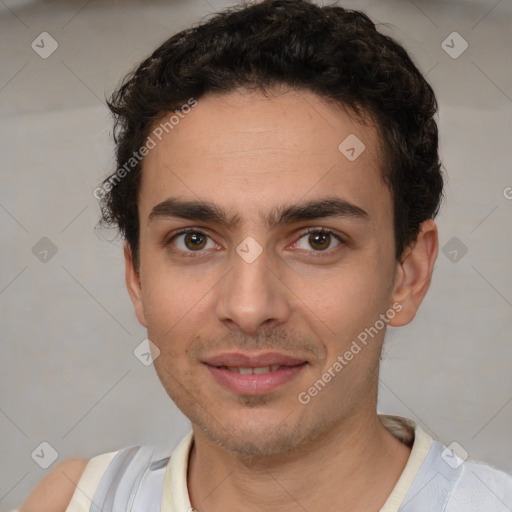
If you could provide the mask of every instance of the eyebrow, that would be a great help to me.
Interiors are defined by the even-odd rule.
[[[268,228],[273,229],[279,226],[291,224],[299,222],[331,217],[353,218],[366,221],[370,220],[369,214],[362,208],[338,197],[328,197],[320,199],[313,200],[302,203],[278,207],[270,212],[264,219]],[[158,218],[179,218],[194,221],[215,223],[228,228],[233,228],[240,225],[242,219],[237,215],[230,215],[220,207],[208,201],[196,200],[184,201],[171,197],[156,205],[153,209],[148,218],[149,223]]]

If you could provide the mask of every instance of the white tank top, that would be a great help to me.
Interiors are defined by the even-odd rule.
[[[412,447],[408,461],[397,483],[379,512],[510,512],[512,508],[512,476],[483,463],[467,460],[462,462],[446,445],[434,440],[410,419],[379,414],[380,421],[398,439]],[[187,476],[188,458],[193,442],[192,431],[180,443],[170,457],[154,460],[151,448],[144,446],[134,446],[93,457],[86,466],[66,512],[193,512],[187,489]]]

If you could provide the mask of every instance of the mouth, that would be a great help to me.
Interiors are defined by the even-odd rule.
[[[269,365],[271,366],[251,367],[230,367],[224,366],[216,367],[224,370],[228,370],[228,371],[247,375],[252,374],[264,374],[270,372],[276,372],[279,368],[283,368],[283,366],[277,365]]]
[[[260,395],[269,393],[293,380],[302,372],[308,364],[306,360],[282,354],[268,352],[256,354],[228,353],[222,354],[206,359],[203,363],[209,371],[214,380],[224,388],[236,394],[251,395]]]

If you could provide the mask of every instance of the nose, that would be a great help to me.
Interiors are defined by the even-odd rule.
[[[252,262],[247,261],[237,253],[233,255],[232,268],[217,287],[216,314],[218,319],[231,329],[238,329],[248,335],[255,335],[260,328],[281,324],[287,320],[290,314],[289,291],[282,279],[264,251]]]

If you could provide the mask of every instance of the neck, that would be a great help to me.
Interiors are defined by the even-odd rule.
[[[194,428],[194,444],[190,455],[188,475],[188,487],[192,506],[198,512],[219,512],[235,508],[246,512],[272,510],[283,512],[302,510],[315,510],[348,512],[380,510],[396,483],[405,466],[411,450],[395,438],[380,422],[375,412],[371,418],[354,417],[350,419],[310,445],[278,457],[247,457],[228,451],[213,443],[198,429]],[[234,508],[232,504],[244,504]]]

